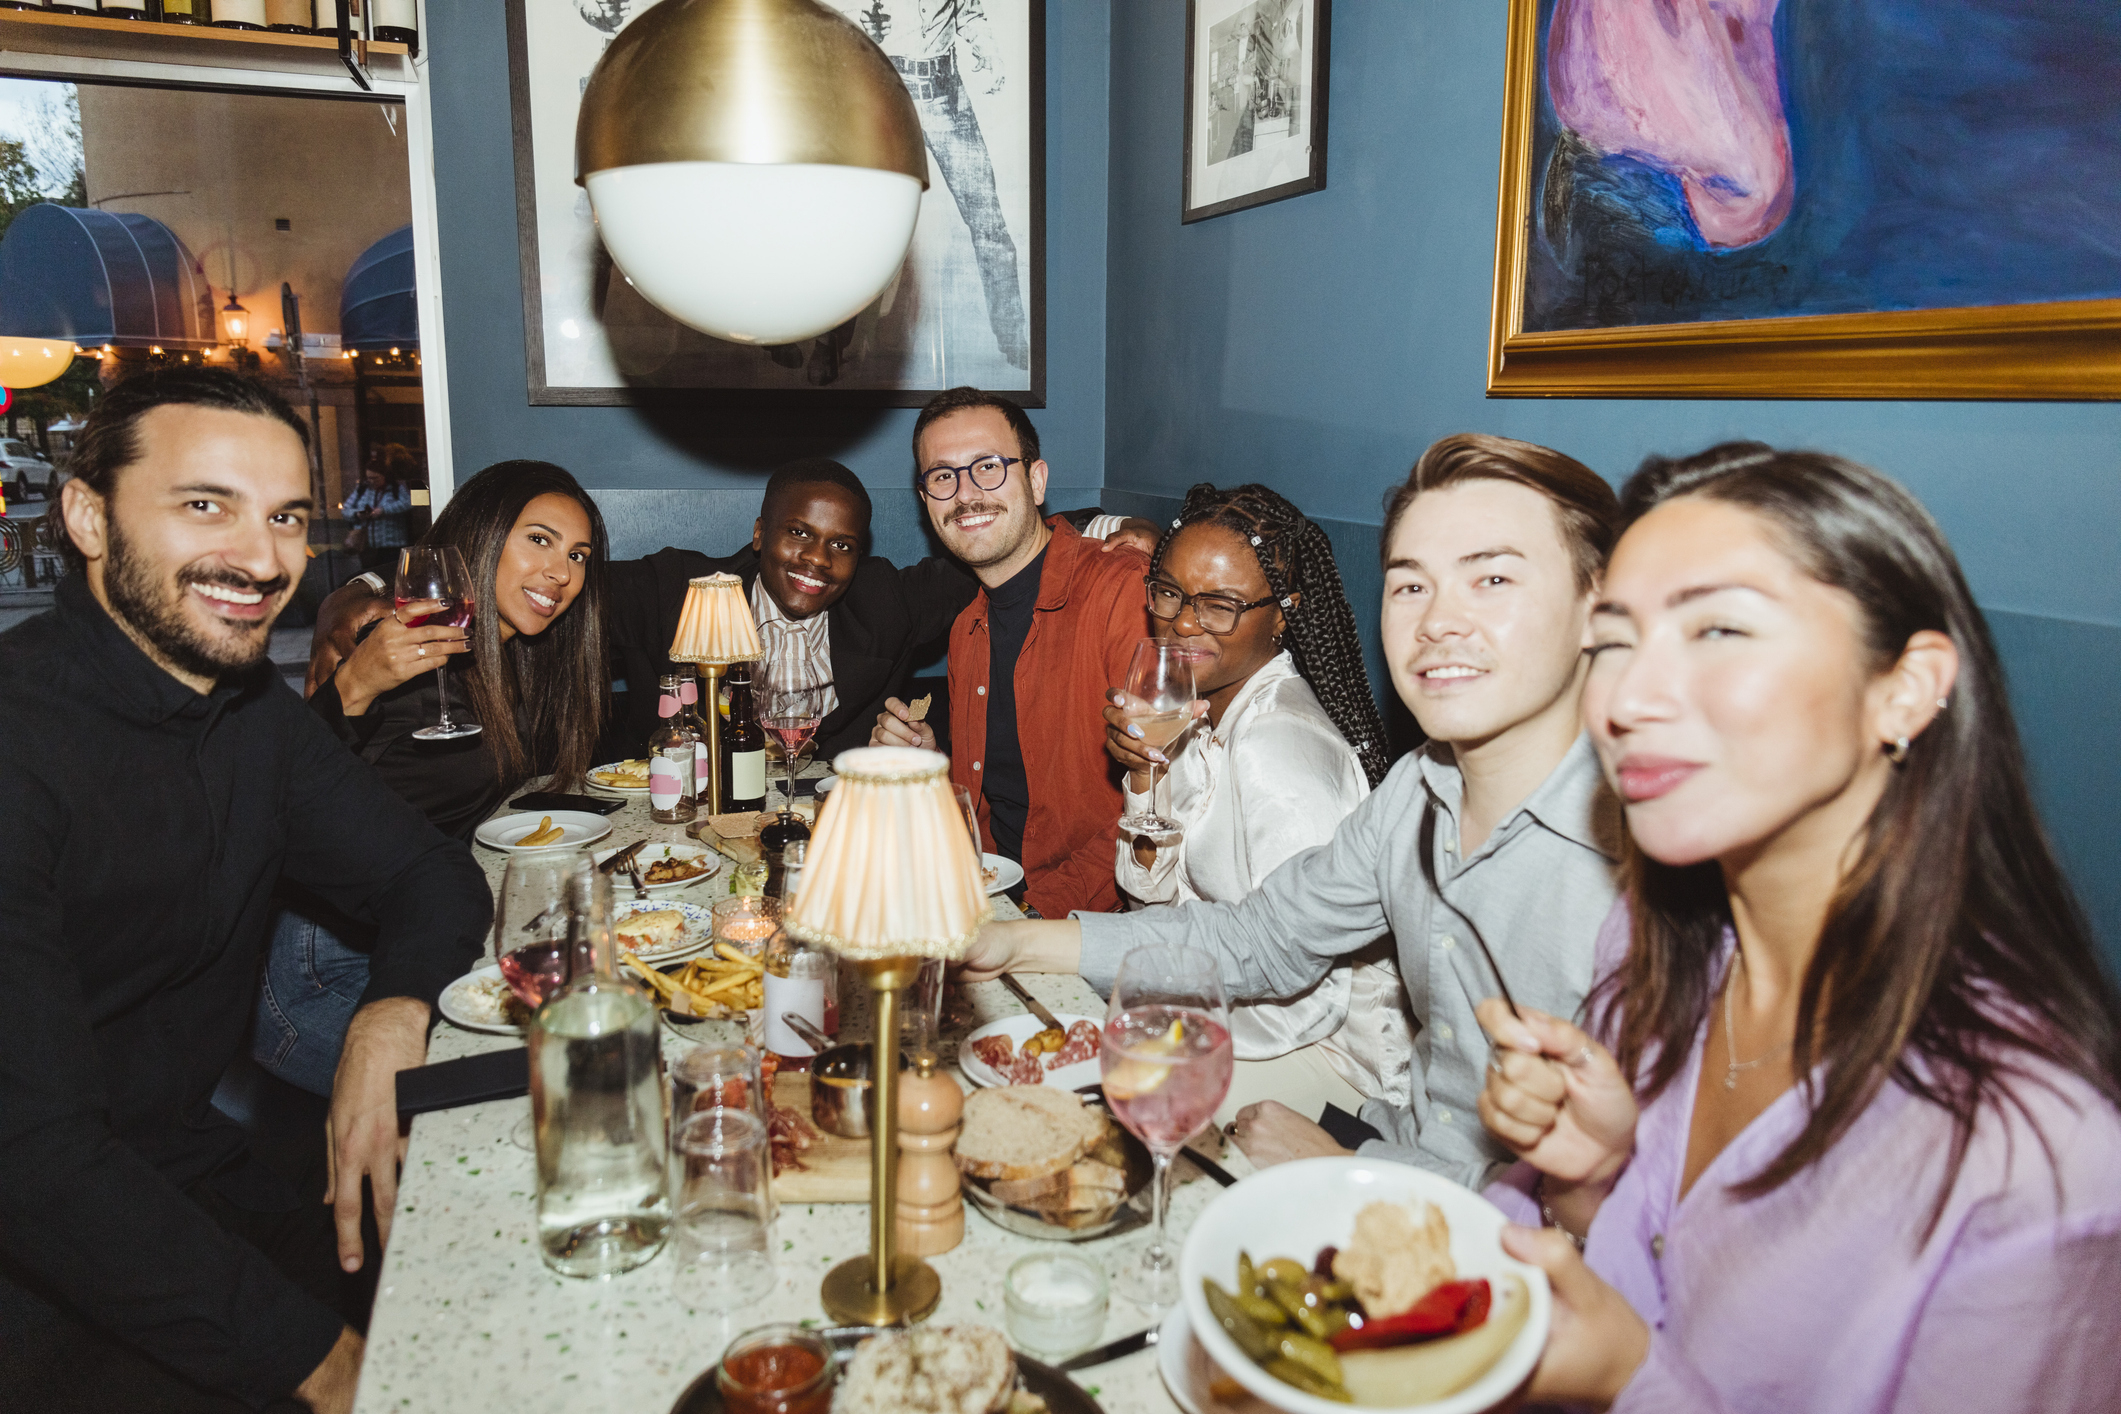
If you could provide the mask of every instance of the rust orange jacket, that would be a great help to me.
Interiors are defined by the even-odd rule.
[[[1110,911],[1118,906],[1114,845],[1123,804],[1119,768],[1105,750],[1104,693],[1122,683],[1138,640],[1149,635],[1143,584],[1147,559],[1132,548],[1105,552],[1101,542],[1082,538],[1064,518],[1048,518],[1053,533],[1043,563],[1033,621],[1015,667],[1018,730],[1030,798],[1023,840],[1026,902],[1046,918],[1064,918],[1071,910]],[[953,624],[948,651],[953,782],[971,792],[987,849],[993,848],[989,808],[982,783],[990,664],[989,600],[984,588]]]

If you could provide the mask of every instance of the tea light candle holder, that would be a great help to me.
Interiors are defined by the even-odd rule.
[[[1004,1279],[1008,1334],[1018,1347],[1043,1359],[1062,1359],[1091,1348],[1103,1333],[1109,1297],[1108,1280],[1101,1266],[1071,1252],[1041,1252],[1025,1256],[1013,1264]]]
[[[779,902],[761,895],[734,895],[716,901],[712,908],[712,936],[715,942],[725,942],[752,957],[761,956],[767,943],[780,928],[781,910]]]

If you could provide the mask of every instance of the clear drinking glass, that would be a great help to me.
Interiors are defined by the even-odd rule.
[[[742,1043],[702,1045],[684,1053],[670,1068],[670,1129],[674,1192],[679,1190],[683,1175],[678,1136],[685,1123],[696,1114],[719,1108],[747,1109],[763,1124],[771,1124],[770,1098],[762,1081],[761,1053],[757,1049]],[[777,1207],[769,1202],[769,1216],[777,1216]]]
[[[409,628],[433,622],[468,630],[474,617],[476,595],[461,552],[455,546],[413,546],[401,551],[394,592],[396,617]],[[425,740],[447,740],[478,734],[483,729],[476,723],[455,724],[449,712],[446,690],[447,656],[442,656],[435,667],[439,704],[439,724],[414,731],[414,737]],[[440,607],[432,613],[407,616],[407,606],[421,601],[437,601]]]
[[[681,1172],[676,1221],[680,1292],[688,1303],[714,1312],[746,1307],[765,1295],[774,1284],[770,1149],[766,1125],[749,1108],[713,1107],[692,1113],[677,1131],[677,1164]]]
[[[969,790],[964,787],[952,786],[953,795],[965,819],[975,854],[983,856],[985,852],[977,817],[975,804]]]
[[[594,871],[590,854],[584,847],[572,846],[511,856],[497,893],[492,948],[503,977],[516,997],[533,1012],[593,960],[577,955],[579,898],[572,891]],[[533,1126],[527,1115],[511,1130],[511,1142],[526,1151],[534,1148]]]
[[[1172,945],[1137,946],[1123,958],[1115,980],[1102,1037],[1101,1066],[1105,1096],[1114,1116],[1149,1148],[1154,1160],[1154,1224],[1149,1246],[1139,1260],[1114,1272],[1114,1290],[1144,1306],[1158,1310],[1174,1303],[1178,1297],[1177,1270],[1166,1229],[1171,1160],[1186,1141],[1205,1126],[1228,1093],[1234,1068],[1225,996],[1213,957],[1202,950]]]
[[[1181,639],[1148,637],[1137,644],[1122,691],[1127,695],[1126,714],[1129,723],[1140,730],[1142,745],[1162,752],[1190,726],[1195,689],[1193,665],[1194,649]],[[1126,813],[1118,823],[1122,830],[1157,842],[1178,835],[1181,826],[1155,812],[1157,769],[1153,762],[1150,768],[1149,808]]]
[[[754,671],[755,706],[762,726],[780,744],[785,774],[782,821],[791,820],[799,758],[812,739],[824,715],[826,685],[792,680],[774,664],[761,663]]]

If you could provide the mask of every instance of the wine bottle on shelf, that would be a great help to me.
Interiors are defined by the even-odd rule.
[[[148,0],[103,0],[97,13],[107,18],[147,22],[155,18],[149,7]]]
[[[262,30],[266,28],[265,0],[213,0],[214,11],[211,23],[218,27],[251,30]]]
[[[212,18],[210,0],[161,0],[161,19],[166,23],[202,26],[211,24]]]
[[[695,750],[693,735],[681,723],[680,680],[677,674],[664,674],[661,679],[661,694],[658,710],[663,724],[649,740],[651,817],[658,823],[685,823],[696,817]]]
[[[757,716],[753,694],[751,665],[739,663],[729,667],[730,708],[721,736],[724,787],[728,803],[722,808],[729,812],[764,810],[766,794],[765,734]]]
[[[269,30],[287,33],[307,34],[312,32],[312,0],[265,0],[266,25]]]
[[[407,44],[413,55],[417,56],[419,49],[418,0],[371,0],[372,40]]]
[[[55,13],[86,15],[94,15],[100,13],[95,0],[86,0],[86,3],[61,3],[61,0],[50,0],[41,6],[31,5],[26,8],[43,8]]]
[[[320,35],[337,38],[342,32],[339,10],[340,0],[314,0],[312,20],[314,32]],[[363,11],[365,0],[344,0],[347,16],[344,30],[357,38],[367,37]]]

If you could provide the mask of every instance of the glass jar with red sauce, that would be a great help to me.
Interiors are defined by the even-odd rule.
[[[729,1344],[716,1368],[716,1382],[727,1414],[829,1414],[834,1378],[831,1347],[819,1336],[794,1324],[773,1324],[743,1332]]]

